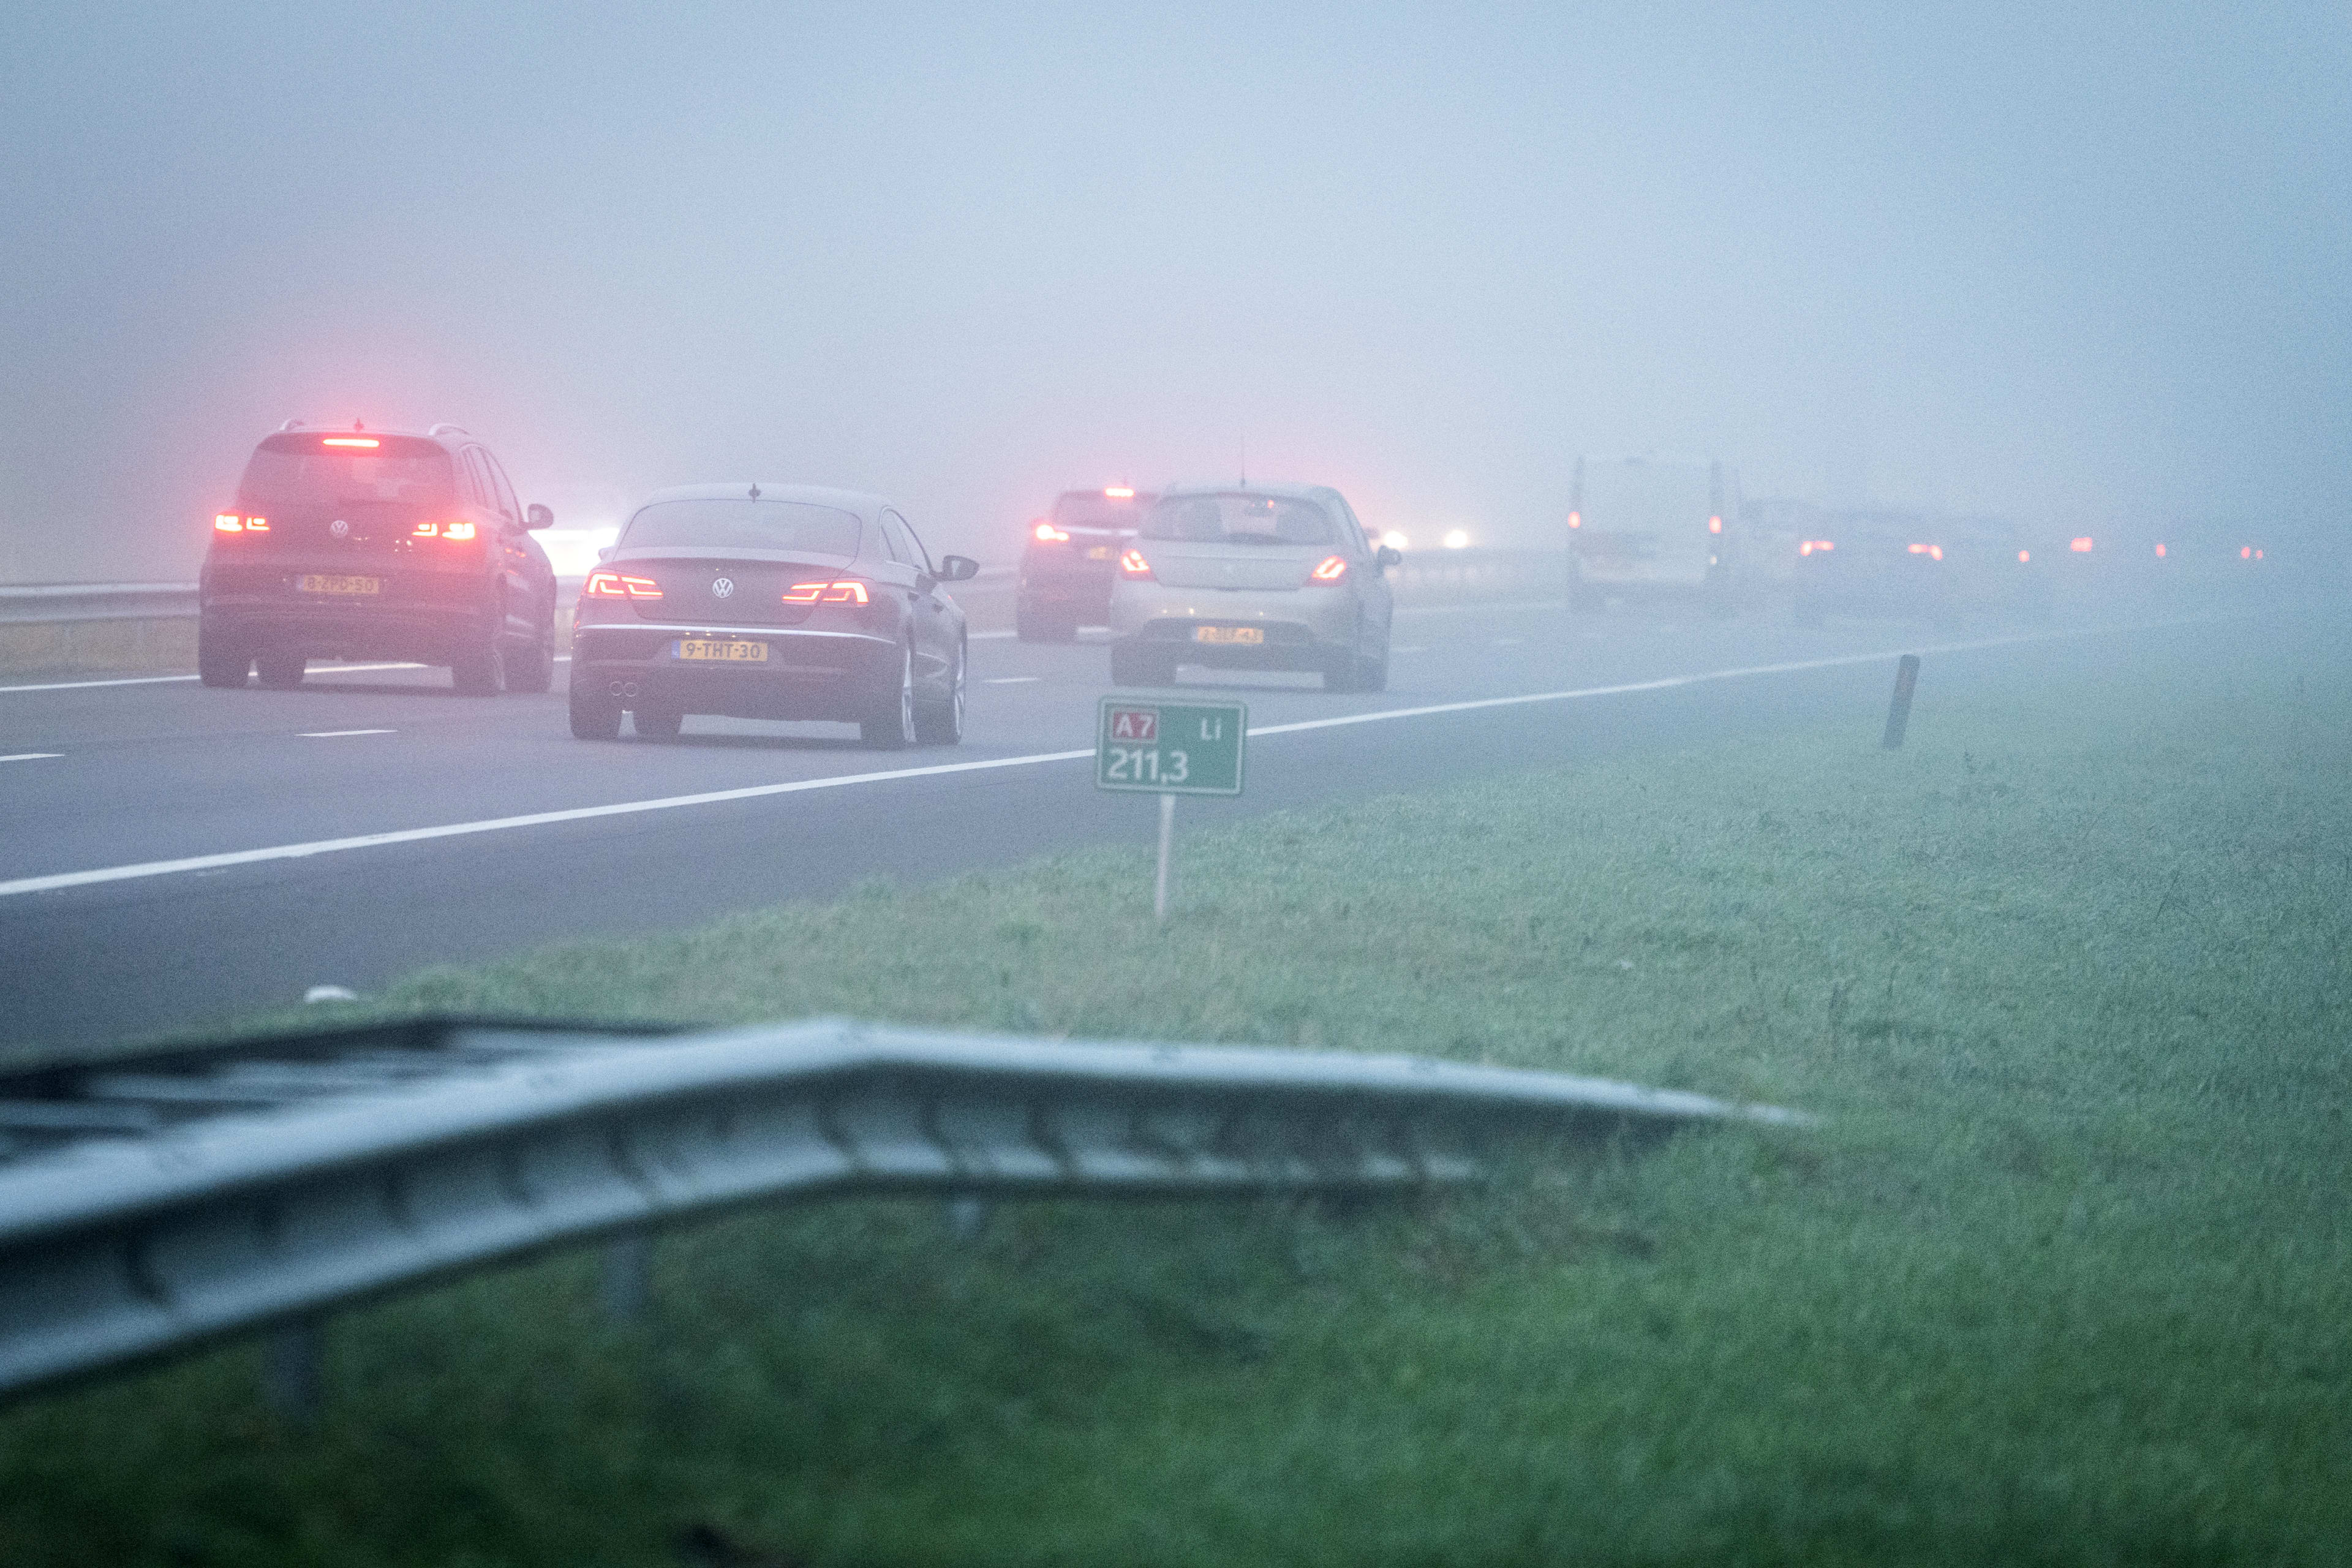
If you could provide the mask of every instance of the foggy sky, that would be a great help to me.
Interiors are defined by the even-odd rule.
[[[1375,527],[1534,541],[1557,528],[1577,451],[1715,454],[1741,465],[1749,492],[1997,510],[2032,520],[2233,517],[2339,531],[2347,465],[2352,30],[2342,6],[1916,6],[1285,7],[473,7],[421,5],[15,9],[0,36],[0,580],[184,580],[253,441],[285,418],[467,426],[569,523],[611,520],[630,497],[666,484],[752,477],[877,489],[906,501],[932,544],[1005,560],[1019,524],[1064,485],[1228,474],[1246,439],[1252,474],[1336,483]]]

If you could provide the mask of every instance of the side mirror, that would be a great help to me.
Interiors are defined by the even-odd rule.
[[[1377,568],[1383,569],[1401,564],[1403,559],[1402,553],[1394,548],[1382,543],[1376,551],[1374,560]]]
[[[938,564],[937,576],[943,581],[958,582],[969,580],[976,576],[980,567],[978,562],[963,556],[950,554],[941,557]]]
[[[526,510],[525,527],[527,531],[537,531],[551,527],[554,521],[554,517],[551,510],[543,504],[532,503]]]

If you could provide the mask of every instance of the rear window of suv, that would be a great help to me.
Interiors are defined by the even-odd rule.
[[[329,433],[278,434],[266,438],[251,458],[238,487],[242,503],[252,510],[305,504],[340,506],[374,502],[448,505],[455,500],[455,472],[448,452],[436,442],[419,437]],[[326,444],[367,441],[369,446]]]
[[[808,552],[850,557],[857,553],[861,526],[855,513],[811,503],[726,498],[670,500],[649,504],[634,515],[618,544],[623,548],[666,547],[701,547]]]

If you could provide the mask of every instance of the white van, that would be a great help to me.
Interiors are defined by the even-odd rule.
[[[1569,517],[1571,606],[1596,609],[1612,597],[1628,600],[1704,599],[1718,608],[1729,608],[1743,545],[1738,472],[1718,460],[1643,458],[1605,458],[1583,457],[1577,461]]]

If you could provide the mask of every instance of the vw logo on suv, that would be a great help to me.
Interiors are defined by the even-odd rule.
[[[711,593],[716,598],[726,598],[731,596],[735,586],[731,579],[722,576],[714,580],[711,585]]]

